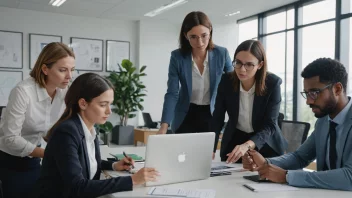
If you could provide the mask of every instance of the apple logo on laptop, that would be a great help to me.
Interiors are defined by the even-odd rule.
[[[178,162],[184,162],[186,159],[186,155],[184,152],[178,155]]]

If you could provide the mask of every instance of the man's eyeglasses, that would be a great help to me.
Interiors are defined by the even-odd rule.
[[[328,88],[334,84],[332,83],[331,83],[320,89],[318,89],[306,92],[304,91],[305,92],[300,92],[302,96],[306,99],[309,97],[313,100],[316,100],[318,96],[323,90]]]
[[[237,70],[241,69],[242,66],[244,66],[244,68],[248,71],[250,71],[254,69],[255,64],[251,62],[243,63],[237,60],[236,59],[233,63],[232,61],[232,65],[235,69],[239,69]]]
[[[198,41],[199,37],[202,41],[203,42],[204,42],[208,40],[209,38],[209,34],[204,34],[200,36],[195,35],[191,35],[188,37],[189,41],[195,42]]]

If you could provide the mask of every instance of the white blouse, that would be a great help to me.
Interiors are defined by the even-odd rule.
[[[240,97],[239,104],[239,111],[238,120],[236,128],[242,131],[247,133],[251,133],[254,132],[252,125],[252,114],[253,106],[255,91],[255,82],[254,84],[250,90],[248,92],[243,89],[242,84],[241,82],[240,85],[240,94],[239,99]]]
[[[91,131],[89,130],[79,114],[78,115],[78,116],[80,119],[84,132],[86,142],[88,158],[89,158],[90,172],[90,176],[88,177],[92,180],[95,175],[97,171],[97,163],[95,155],[95,143],[94,143],[96,136],[96,132],[94,126]]]
[[[192,94],[190,102],[199,105],[209,105],[210,103],[210,78],[209,74],[208,55],[208,51],[207,54],[203,64],[204,65],[204,69],[202,75],[200,72],[192,56]]]
[[[39,86],[32,77],[31,77],[21,82],[11,91],[4,115],[2,117],[0,124],[0,150],[9,154],[22,157],[28,156],[41,142],[42,137],[46,135],[46,133],[51,127],[61,116],[65,108],[64,98],[68,89],[56,89],[56,93],[53,102],[46,89]]]

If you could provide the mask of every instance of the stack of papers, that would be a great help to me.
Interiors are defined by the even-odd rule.
[[[148,195],[165,196],[185,197],[186,198],[214,198],[216,193],[216,191],[211,189],[189,189],[175,188],[157,187],[153,187],[149,190]]]
[[[211,172],[216,173],[216,172],[233,171],[241,171],[243,168],[242,164],[236,164],[232,163],[228,164],[225,162],[212,162],[211,171]]]

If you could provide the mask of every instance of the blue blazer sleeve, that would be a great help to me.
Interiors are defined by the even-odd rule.
[[[82,174],[82,167],[79,160],[78,151],[80,146],[80,139],[76,136],[74,136],[75,132],[72,131],[78,130],[73,127],[69,127],[69,125],[65,125],[65,127],[60,127],[60,131],[55,130],[55,132],[49,144],[53,144],[52,146],[56,151],[54,154],[56,165],[61,176],[61,178],[67,188],[70,189],[67,193],[71,196],[76,197],[98,197],[103,195],[112,193],[122,191],[132,190],[132,181],[131,177],[119,177],[111,179],[103,180],[90,180],[85,178]],[[107,163],[104,165],[108,165]]]
[[[170,125],[174,115],[176,104],[178,100],[179,94],[179,75],[177,67],[178,67],[177,60],[173,53],[171,55],[169,67],[168,78],[167,87],[168,85],[167,92],[164,98],[164,102],[162,116],[161,123],[166,123]]]
[[[281,100],[281,92],[280,85],[282,84],[282,80],[278,77],[277,80],[273,82],[271,82],[273,87],[269,97],[268,101],[269,101],[266,107],[266,109],[263,123],[262,127],[258,130],[256,131],[255,135],[250,138],[255,144],[258,149],[261,149],[264,145],[276,131],[277,121],[279,115]],[[267,86],[269,86],[268,84],[267,82]]]
[[[269,163],[276,165],[284,169],[289,170],[288,173],[287,181],[289,185],[294,186],[300,187],[319,188],[352,191],[352,154],[342,168],[331,170],[314,172],[310,172],[299,170],[305,167],[316,158],[316,132],[314,131],[304,143],[293,153],[286,154],[282,156],[268,159]]]
[[[232,62],[230,57],[229,54],[228,50],[225,48],[225,56],[226,56],[225,60],[226,58],[225,62],[224,71],[225,73],[232,72],[234,69],[232,65]]]

